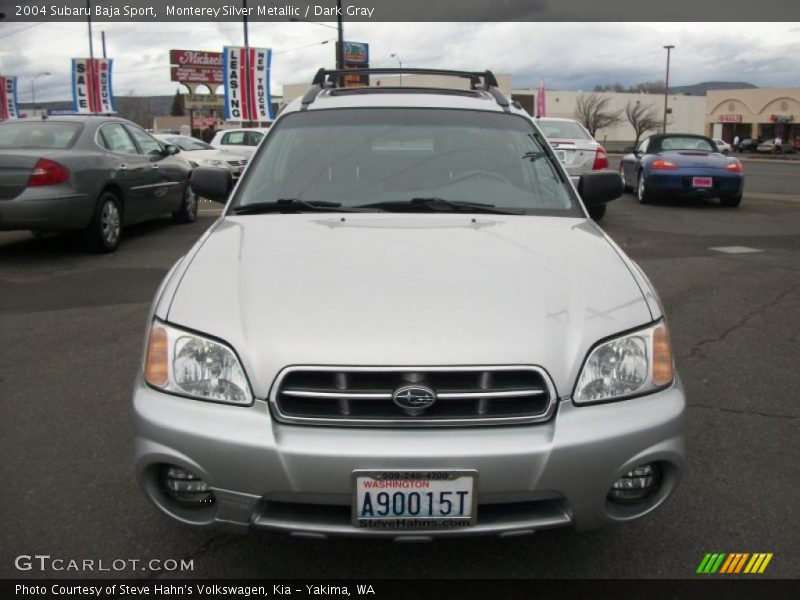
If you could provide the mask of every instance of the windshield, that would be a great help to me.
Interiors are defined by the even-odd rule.
[[[661,140],[661,150],[697,150],[709,152],[716,152],[716,148],[712,144],[710,140],[704,138],[690,137],[666,137]]]
[[[41,149],[66,149],[72,146],[82,127],[79,123],[56,122],[50,121],[35,121],[31,122],[8,122],[0,124],[0,148],[13,148],[20,149],[24,148]]]
[[[593,139],[591,136],[579,123],[570,121],[555,121],[539,120],[537,123],[544,135],[549,139],[568,139],[589,140]]]
[[[479,111],[428,109],[375,109],[321,110],[289,114],[274,126],[265,147],[248,169],[232,204],[233,208],[291,198],[308,202],[335,202],[347,207],[430,198],[453,202],[475,202],[528,213],[582,216],[571,191],[544,143],[527,120],[519,116]]]
[[[187,136],[158,136],[161,140],[176,146],[184,151],[205,150],[214,149],[212,146],[200,140]]]

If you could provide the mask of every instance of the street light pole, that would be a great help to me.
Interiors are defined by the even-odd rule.
[[[398,63],[400,69],[402,69],[402,63],[400,57],[395,53],[393,53],[389,56],[396,59]],[[402,87],[402,71],[399,75],[399,86]]]
[[[666,45],[662,47],[667,50],[666,75],[664,98],[663,130],[663,133],[666,133],[667,127],[668,102],[669,84],[670,58],[671,50],[676,47],[673,45]]]

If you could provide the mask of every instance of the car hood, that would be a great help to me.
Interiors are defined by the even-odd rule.
[[[166,318],[172,323],[227,340],[239,353],[257,396],[264,399],[276,374],[287,365],[392,365],[396,366],[534,364],[548,369],[560,395],[569,395],[586,351],[599,339],[649,322],[653,317],[627,265],[601,231],[587,219],[562,217],[369,214],[343,215],[307,214],[228,217],[218,222],[191,259],[174,294]]]
[[[210,150],[194,150],[181,152],[188,159],[196,158],[196,159],[228,161],[235,160],[245,160],[246,157],[238,155],[221,150],[216,149]]]

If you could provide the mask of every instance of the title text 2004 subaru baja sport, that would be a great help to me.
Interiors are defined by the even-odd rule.
[[[469,89],[340,86],[341,72],[319,71],[310,91],[284,108],[231,195],[228,171],[198,167],[191,176],[194,191],[227,204],[222,216],[168,274],[157,294],[148,327],[144,364],[134,392],[136,474],[148,497],[166,514],[184,523],[244,532],[255,526],[313,537],[338,534],[418,539],[475,534],[511,535],[571,524],[580,530],[641,517],[662,503],[676,487],[684,468],[684,393],[674,369],[667,325],[657,296],[641,270],[588,217],[587,210],[621,195],[620,175],[610,170],[584,174],[575,188],[530,116],[502,95],[491,72],[434,72],[469,80]]]

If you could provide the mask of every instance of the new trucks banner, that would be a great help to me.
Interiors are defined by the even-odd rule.
[[[112,75],[113,59],[101,59],[73,58],[72,63],[72,83],[74,112],[82,114],[99,114],[116,113],[115,105],[112,88]]]
[[[17,78],[12,76],[0,76],[0,121],[4,120],[19,119],[19,114],[17,104],[17,92],[16,90]]]
[[[223,61],[225,100],[225,119],[231,121],[271,121],[273,116],[270,87],[271,49],[235,47],[225,46],[223,53]]]

